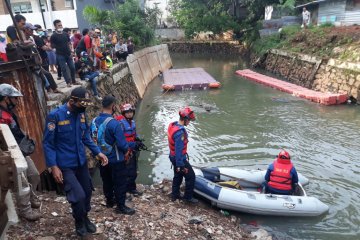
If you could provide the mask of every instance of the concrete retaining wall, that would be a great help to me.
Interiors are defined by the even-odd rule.
[[[159,45],[143,49],[139,51],[135,52],[135,54],[128,56],[127,61],[128,67],[131,74],[139,95],[141,99],[142,98],[149,83],[158,75],[160,71],[162,72],[172,67],[172,63],[169,52],[167,44]]]
[[[268,54],[262,66],[268,71],[275,73],[285,78],[291,82],[301,86],[323,92],[340,93],[346,93],[349,97],[351,96],[359,101],[360,99],[360,64],[340,61],[335,59],[322,59],[312,56],[273,49]]]

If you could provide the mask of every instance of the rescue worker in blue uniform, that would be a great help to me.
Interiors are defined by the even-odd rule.
[[[106,206],[111,209],[116,204],[117,206],[114,212],[122,214],[131,215],[135,213],[134,209],[130,208],[125,205],[126,195],[127,174],[126,163],[129,159],[129,152],[136,147],[136,143],[127,143],[120,123],[113,118],[113,116],[116,111],[116,99],[112,96],[109,95],[104,97],[102,102],[103,110],[95,120],[95,124],[99,127],[107,118],[112,118],[106,125],[105,134],[105,142],[109,145],[114,147],[108,155],[109,164],[100,168],[100,172],[103,183],[103,189],[106,200]]]
[[[199,201],[193,197],[193,193],[195,182],[195,174],[189,162],[187,153],[188,135],[185,126],[188,126],[190,122],[195,120],[195,115],[193,111],[189,107],[185,107],[179,111],[180,118],[179,121],[173,122],[169,124],[168,131],[168,139],[170,151],[169,157],[172,164],[174,168],[174,175],[172,187],[172,191],[171,200],[175,201],[182,198],[180,195],[180,185],[185,177],[185,192],[183,198],[186,202],[191,203],[196,203]]]
[[[51,170],[53,176],[56,182],[63,184],[67,199],[71,206],[72,210],[72,214],[75,220],[76,235],[83,237],[89,234],[96,232],[96,226],[88,219],[88,213],[91,208],[90,203],[92,191],[92,182],[87,165],[87,161],[85,151],[85,145],[89,148],[94,156],[101,161],[102,165],[108,164],[108,158],[102,153],[97,145],[91,140],[89,128],[86,121],[85,113],[86,107],[91,105],[90,99],[86,89],[82,87],[78,87],[72,91],[68,102],[52,111],[47,116],[45,129],[43,139],[43,147],[47,165]]]
[[[271,164],[269,166],[265,176],[265,192],[270,193],[284,195],[290,195],[294,192],[296,185],[298,182],[298,177],[297,172],[291,161],[290,155],[286,150],[282,150],[278,155],[276,160]]]
[[[136,132],[136,124],[133,118],[135,114],[135,108],[131,104],[128,103],[121,105],[120,110],[122,115],[115,117],[120,123],[122,127],[126,140],[129,144],[137,142],[138,145],[142,144]],[[134,195],[134,196],[138,196],[142,195],[142,192],[138,191],[136,187],[136,182],[138,167],[139,149],[135,149],[131,152],[129,160],[126,166],[128,171],[127,184],[127,192]]]

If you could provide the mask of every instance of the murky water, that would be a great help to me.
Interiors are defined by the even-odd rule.
[[[166,132],[168,124],[178,118],[177,112],[180,107],[188,105],[196,111],[197,120],[188,129],[190,139],[188,151],[193,165],[204,166],[222,166],[255,169],[265,169],[282,147],[289,150],[297,170],[309,178],[311,182],[306,188],[309,195],[315,196],[331,207],[327,215],[316,218],[263,217],[239,214],[244,223],[252,223],[266,228],[274,233],[278,238],[319,239],[360,239],[360,159],[360,107],[346,105],[331,107],[321,106],[246,80],[234,74],[235,70],[246,68],[246,63],[242,60],[204,56],[172,55],[175,68],[202,67],[221,83],[223,87],[219,90],[203,91],[189,91],[163,94],[161,90],[161,80],[157,79],[150,85],[144,99],[138,107],[136,117],[139,134],[146,139],[146,143],[150,149],[164,154],[156,156],[143,151],[140,158],[140,172],[139,182],[149,183],[173,176],[167,155],[168,149]]]

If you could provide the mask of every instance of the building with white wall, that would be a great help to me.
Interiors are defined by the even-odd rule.
[[[39,24],[47,29],[53,29],[53,25],[52,22],[56,19],[60,19],[63,23],[63,27],[74,28],[78,28],[78,23],[76,13],[76,1],[70,0],[10,0],[11,7],[13,14],[20,14],[24,16],[27,20],[27,22],[34,24]],[[12,25],[12,21],[4,0],[0,0],[0,31],[6,31],[7,26]]]

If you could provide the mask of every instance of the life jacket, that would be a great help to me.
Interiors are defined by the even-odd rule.
[[[16,125],[16,123],[11,114],[6,111],[4,111],[0,109],[0,123],[5,124],[7,124],[10,128],[14,128]]]
[[[168,139],[170,151],[170,155],[173,156],[175,156],[175,143],[174,138],[173,138],[175,133],[181,130],[182,131],[184,132],[184,136],[183,143],[184,141],[184,146],[182,150],[182,155],[186,155],[187,154],[187,150],[188,138],[187,133],[183,126],[180,126],[175,123],[177,122],[173,122],[172,124],[171,122],[168,128]]]
[[[292,189],[292,180],[291,171],[293,167],[292,161],[278,158],[273,163],[274,170],[271,172],[270,176],[270,180],[268,183],[269,186],[275,189],[288,191]]]
[[[108,155],[112,152],[113,148],[115,148],[115,149],[117,160],[119,160],[119,153],[115,143],[113,146],[108,144],[105,140],[105,133],[107,125],[113,118],[112,117],[108,117],[104,120],[105,121],[98,126],[97,127],[96,120],[98,118],[94,118],[92,121],[90,129],[91,131],[91,135],[94,142],[95,143],[99,146],[100,149],[103,154]]]
[[[134,120],[132,120],[129,122],[125,117],[121,115],[116,117],[116,120],[118,120],[122,126],[127,143],[128,142],[135,142],[136,140],[136,125]]]

